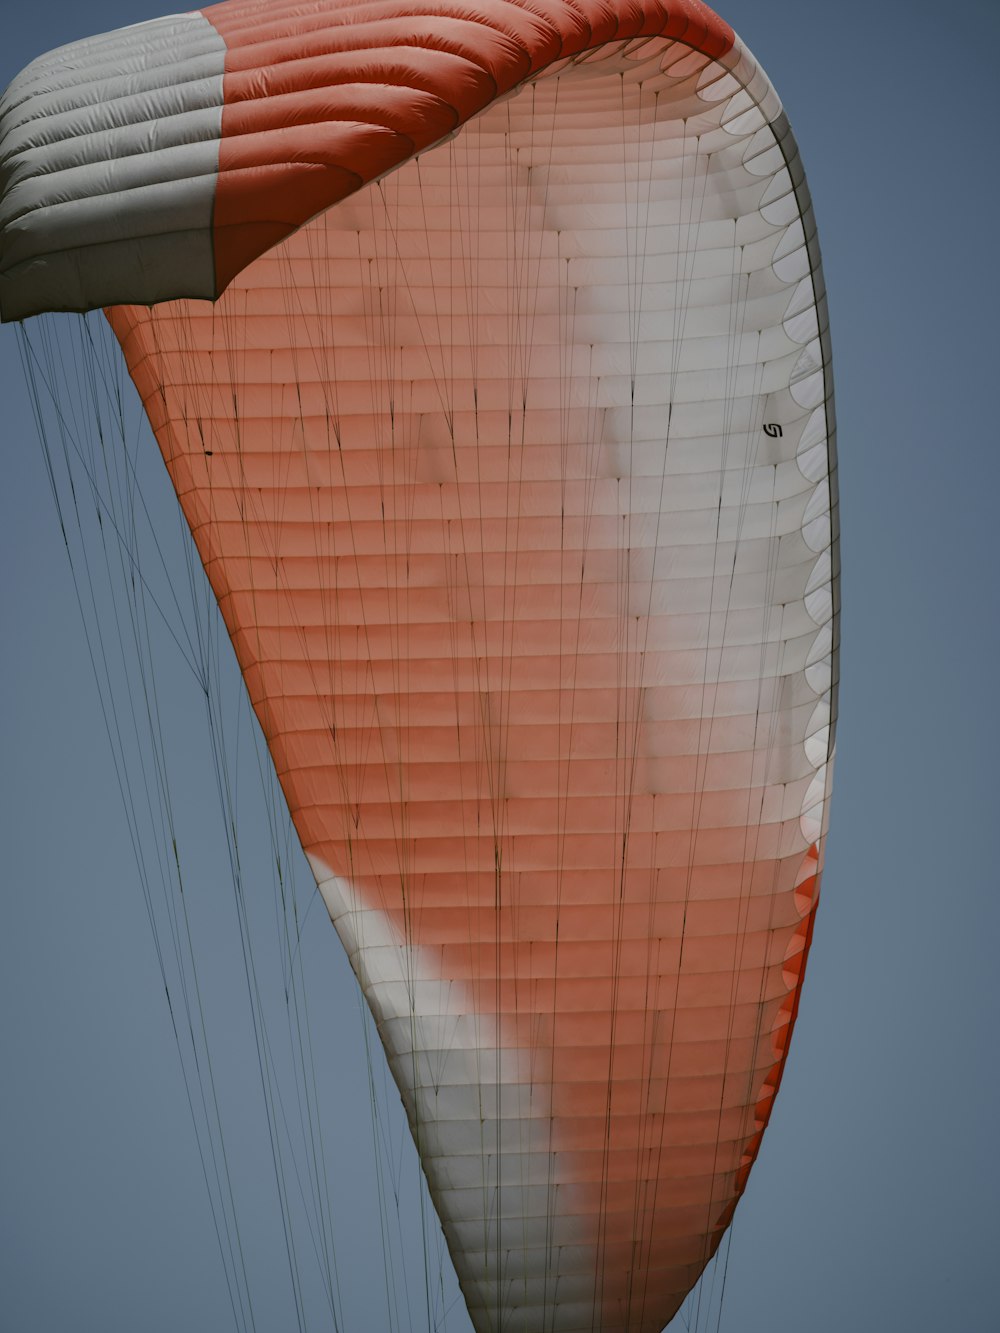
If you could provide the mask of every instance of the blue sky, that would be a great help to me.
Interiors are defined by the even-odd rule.
[[[736,1222],[720,1329],[733,1333],[996,1330],[1000,1095],[996,1034],[1000,889],[993,852],[997,822],[997,427],[995,71],[1000,11],[994,0],[820,4],[814,0],[730,0],[719,9],[757,53],[783,98],[802,148],[819,222],[832,317],[839,434],[843,572],[842,687],[833,819],[823,896],[793,1052],[768,1135]],[[0,1329],[5,1333],[215,1331],[233,1324],[167,1010],[66,559],[24,388],[13,329],[0,330],[6,482],[0,490],[4,635],[0,636],[3,875],[0,1192]],[[179,675],[167,693],[172,747],[188,756],[177,804],[213,973],[209,986],[220,1081],[232,1113],[232,1150],[260,1333],[296,1327],[248,1024],[229,883],[198,693]],[[305,946],[330,1139],[345,1326],[351,1332],[388,1329],[373,1174],[362,1023],[339,945],[317,908]],[[0,83],[49,46],[163,12],[145,0],[98,0],[88,7],[51,2],[6,16]],[[423,1291],[412,1165],[403,1163],[407,1276]],[[170,525],[169,499],[149,455],[149,492]],[[423,1297],[412,1294],[412,1330],[424,1331]],[[467,1328],[453,1309],[448,1330]]]

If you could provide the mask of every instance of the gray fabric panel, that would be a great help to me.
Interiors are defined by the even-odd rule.
[[[71,44],[37,60],[15,79],[0,101],[0,315],[5,321],[52,309],[79,310],[121,301],[147,303],[180,295],[211,298],[215,293],[212,222],[221,130],[225,43],[199,13],[136,25],[108,35]]]
[[[202,54],[217,52],[223,43],[214,27],[197,12],[144,22],[98,36],[79,40],[55,49],[31,62],[12,82],[0,103],[5,111],[25,98],[77,88],[81,89],[80,102],[87,101],[86,87],[98,79],[132,75],[147,69],[168,68],[171,63],[183,63]]]
[[[76,140],[133,125],[140,126],[154,114],[163,124],[161,133],[173,133],[172,122],[187,113],[217,105],[218,57],[209,54],[185,65],[183,82],[176,64],[167,71],[151,71],[144,80],[104,80],[91,86],[95,95],[86,102],[68,101],[67,97],[48,94],[21,105],[21,112],[29,108],[33,117],[21,119],[15,114],[4,115],[0,135],[0,161],[12,170],[17,159],[39,149],[35,169],[48,170],[58,169],[60,148],[63,156],[76,151]],[[173,81],[164,82],[164,75],[178,70]]]
[[[177,297],[177,272],[190,254],[192,264],[204,263],[205,233],[201,231],[170,234],[57,251],[39,260],[30,261],[10,274],[0,274],[0,307],[5,321],[22,319],[44,311],[83,311],[116,304],[152,304]],[[213,293],[195,290],[195,281],[191,281],[188,296],[211,298]]]
[[[158,179],[147,178],[133,184],[126,179],[133,168],[142,170],[142,160],[131,159],[80,168],[77,173],[64,173],[85,176],[86,191],[68,193],[61,197],[52,192],[4,228],[3,272],[13,272],[28,259],[40,259],[53,251],[156,235],[177,229],[192,231],[205,227],[209,247],[217,151],[211,143],[151,155],[163,170]]]
[[[113,192],[130,190],[165,182],[183,182],[189,177],[192,192],[206,189],[205,183],[194,178],[213,176],[207,187],[214,191],[214,178],[218,165],[219,111],[213,107],[152,124],[131,125],[57,146],[61,150],[62,164],[50,173],[39,175],[26,167],[9,181],[0,203],[0,227],[13,237],[13,224],[32,211]],[[21,257],[11,239],[11,249],[4,248],[5,262],[16,263]],[[175,134],[179,137],[172,145],[168,139]]]

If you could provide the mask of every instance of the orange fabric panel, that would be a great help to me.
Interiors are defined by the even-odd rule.
[[[228,0],[200,11],[226,41],[222,135],[213,223],[217,291],[222,292],[245,266],[314,215],[441,138],[497,97],[553,62],[617,39],[659,35],[675,38],[714,58],[726,54],[735,40],[732,29],[699,0],[645,1],[616,7],[591,0],[579,6],[548,0],[528,6],[509,0],[482,0],[474,9],[444,0],[422,4],[417,14],[410,5],[396,3],[333,7],[328,0],[303,5]],[[382,95],[345,97],[338,86],[371,82],[387,85]],[[306,137],[287,132],[294,125],[311,127]],[[348,120],[349,104],[358,116]]]

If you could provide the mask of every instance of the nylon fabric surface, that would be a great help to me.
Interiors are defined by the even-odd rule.
[[[206,20],[195,14],[148,22],[104,36],[75,42],[33,62],[10,85],[0,100],[0,316],[7,321],[48,310],[85,310],[121,300],[153,302],[180,294],[210,297],[216,292],[212,229],[222,120],[224,41]]]
[[[670,1318],[719,1243],[759,1145],[787,1049],[816,898],[832,744],[836,595],[826,312],[808,195],[781,105],[742,46],[718,63],[683,42],[614,43],[548,73],[250,264],[218,301],[111,312],[224,614],[303,844],[377,1019],[478,1330],[656,1330]]]
[[[0,183],[9,204],[0,214],[0,317],[9,320],[48,310],[84,310],[127,300],[151,303],[173,297],[215,297],[251,261],[311,217],[426,148],[544,66],[615,39],[666,34],[717,57],[732,47],[733,32],[698,0],[613,5],[494,1],[471,8],[456,0],[422,4],[335,5],[326,0],[304,4],[228,1],[196,13],[143,23],[117,33],[70,44],[31,64],[8,89],[0,109]]]

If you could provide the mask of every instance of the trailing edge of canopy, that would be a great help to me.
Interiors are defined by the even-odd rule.
[[[676,40],[735,69],[744,50],[729,27],[698,0],[436,0],[358,3],[228,0],[204,10],[147,22],[59,48],[29,65],[0,98],[0,317],[8,321],[51,310],[86,310],[119,303],[146,304],[183,297],[216,299],[242,269],[309,219],[452,133],[490,103],[559,62],[610,43],[659,37]]]

